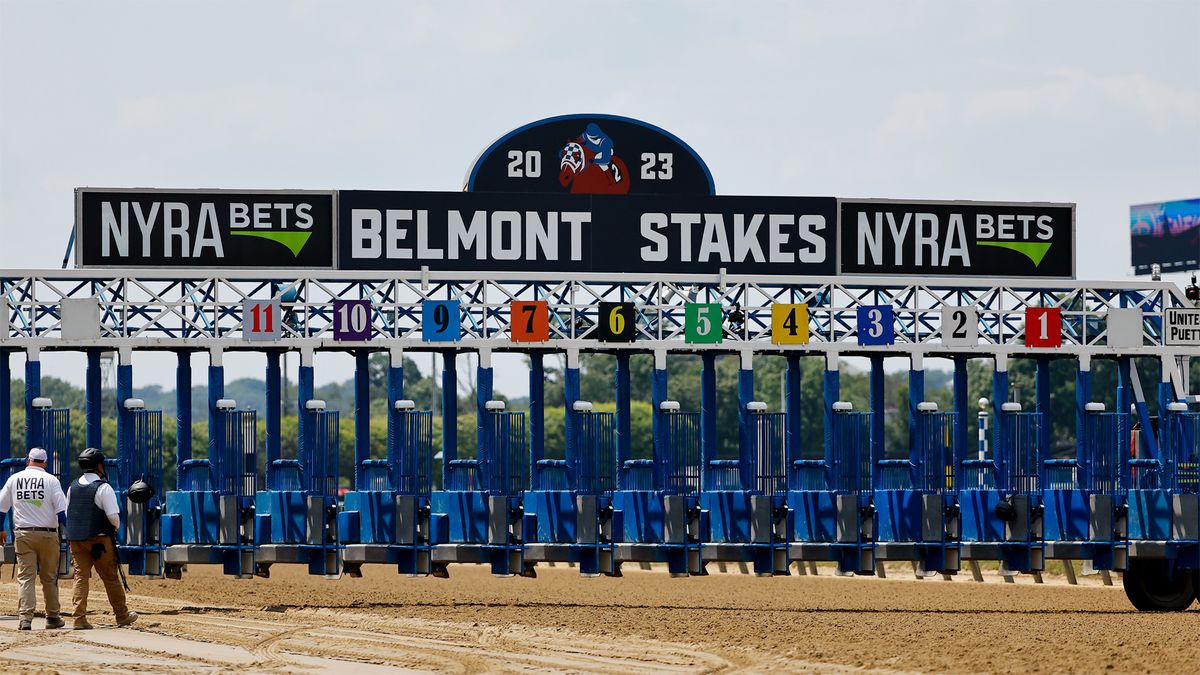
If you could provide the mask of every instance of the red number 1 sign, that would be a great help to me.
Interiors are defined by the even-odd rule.
[[[1044,348],[1059,348],[1062,343],[1062,322],[1061,309],[1056,307],[1046,308],[1038,308],[1028,307],[1025,313],[1025,343],[1027,347]]]

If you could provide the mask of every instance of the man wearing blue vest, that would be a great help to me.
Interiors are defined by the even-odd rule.
[[[129,610],[126,603],[126,596],[119,577],[119,563],[115,549],[115,533],[120,524],[118,506],[114,490],[105,478],[104,455],[96,448],[87,448],[78,456],[78,464],[84,473],[68,490],[66,538],[70,543],[74,572],[73,610],[74,628],[78,630],[93,628],[87,619],[87,605],[91,572],[93,567],[103,583],[118,626],[126,626],[136,622],[137,614]]]
[[[40,578],[43,589],[47,629],[63,628],[57,584],[60,553],[58,529],[60,515],[66,510],[66,501],[57,477],[47,472],[48,454],[43,448],[36,447],[29,450],[26,460],[26,469],[12,475],[0,490],[0,515],[12,511],[19,595],[18,600],[19,630],[30,630],[36,605],[35,579]],[[6,540],[7,533],[0,528],[0,544]]]

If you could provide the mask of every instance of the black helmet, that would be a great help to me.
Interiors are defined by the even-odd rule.
[[[104,465],[105,458],[104,454],[98,449],[89,447],[84,450],[78,455],[77,462],[80,468],[86,471],[93,470]]]
[[[150,484],[140,478],[130,486],[127,492],[128,498],[133,502],[139,504],[143,504],[149,501],[155,494],[155,490]]]

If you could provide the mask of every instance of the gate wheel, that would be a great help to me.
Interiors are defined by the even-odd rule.
[[[1123,578],[1123,587],[1128,598],[1137,609],[1143,611],[1184,611],[1197,599],[1196,571],[1177,568],[1167,560],[1146,560],[1132,559]]]

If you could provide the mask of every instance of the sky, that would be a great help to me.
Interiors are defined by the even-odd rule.
[[[1117,280],[1130,276],[1128,229],[1130,204],[1200,196],[1200,7],[1198,2],[618,2],[408,3],[380,2],[55,2],[0,0],[0,268],[59,268],[73,220],[73,189],[78,186],[458,190],[472,161],[491,141],[526,122],[566,113],[609,113],[641,119],[671,131],[696,149],[713,171],[718,194],[1076,202],[1079,278]],[[134,360],[137,383],[174,386],[166,358],[140,354]],[[43,372],[81,383],[82,357],[53,355],[44,358]],[[317,360],[317,382],[342,381],[352,373],[349,359],[329,354]],[[227,377],[261,376],[263,359],[247,355],[227,358]],[[498,383],[522,381],[516,359],[497,362]]]

